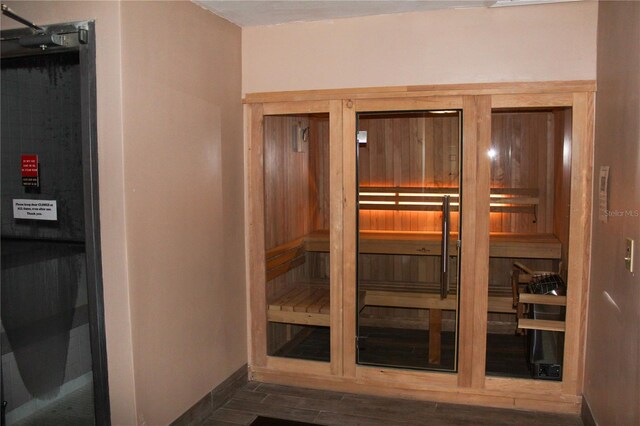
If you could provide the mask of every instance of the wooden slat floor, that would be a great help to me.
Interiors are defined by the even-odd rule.
[[[458,405],[400,399],[384,398],[333,392],[253,382],[249,382],[233,394],[226,402],[199,425],[249,425],[258,415],[325,425],[374,425],[388,426],[403,425],[516,425],[520,426],[535,425],[583,425],[578,415],[563,415]]]

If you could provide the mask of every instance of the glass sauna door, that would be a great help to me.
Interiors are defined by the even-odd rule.
[[[358,179],[357,360],[359,364],[406,368],[453,371],[457,369],[458,292],[461,191],[461,138],[462,112],[457,110],[436,111],[362,112],[357,115],[358,152]]]

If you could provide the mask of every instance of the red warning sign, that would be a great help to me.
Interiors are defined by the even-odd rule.
[[[39,186],[38,163],[38,155],[21,155],[21,170],[22,182],[23,186],[35,186],[35,187]]]

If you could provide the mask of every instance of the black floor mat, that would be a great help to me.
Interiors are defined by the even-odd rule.
[[[294,421],[268,417],[258,416],[251,424],[251,426],[300,426],[315,425],[317,424],[311,423]]]

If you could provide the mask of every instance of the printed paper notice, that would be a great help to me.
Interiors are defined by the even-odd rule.
[[[44,200],[22,199],[13,199],[13,215],[14,219],[23,219],[40,220],[57,221],[57,200]]]

